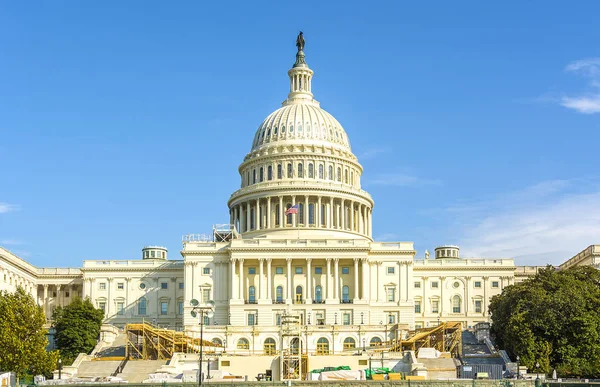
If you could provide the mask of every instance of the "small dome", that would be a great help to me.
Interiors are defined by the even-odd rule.
[[[351,147],[346,133],[341,124],[330,114],[318,106],[311,104],[294,103],[284,106],[270,114],[259,127],[255,135],[251,152],[264,146],[277,142],[283,141],[290,143],[298,142],[304,145],[326,145],[322,142],[327,142],[344,148],[351,152]]]

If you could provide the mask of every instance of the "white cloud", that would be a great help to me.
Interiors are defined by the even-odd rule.
[[[405,187],[410,186],[441,185],[441,180],[422,178],[413,175],[401,173],[388,173],[386,174],[380,174],[375,176],[372,180],[368,180],[367,183],[372,185],[395,186],[401,186]]]
[[[0,202],[0,214],[9,212],[13,211],[17,211],[19,208],[18,206],[9,204],[7,203]]]
[[[0,246],[3,245],[20,245],[24,244],[20,241],[11,239],[2,239],[4,240],[0,240]]]
[[[553,180],[540,183],[520,191],[503,195],[485,204],[485,209],[474,222],[471,216],[468,222],[462,224],[456,232],[456,238],[460,243],[463,256],[498,257],[514,257],[517,265],[532,265],[559,264],[590,245],[600,243],[600,197],[600,188],[580,180]],[[458,217],[457,224],[462,220]]]
[[[580,60],[570,63],[565,69],[566,71],[575,73],[590,79],[589,87],[596,89],[592,92],[589,92],[578,96],[562,97],[559,102],[562,106],[584,114],[591,114],[600,113],[600,58],[591,58],[589,59]]]
[[[375,148],[371,148],[367,149],[361,153],[357,156],[359,160],[363,160],[372,159],[376,157],[377,155],[389,152],[389,148],[381,148],[373,147]]]

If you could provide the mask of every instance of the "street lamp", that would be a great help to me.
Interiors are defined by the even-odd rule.
[[[364,312],[361,312],[361,324],[364,324]]]
[[[520,369],[520,358],[517,354],[516,358],[517,364],[517,379],[519,379]]]
[[[62,361],[59,357],[58,362],[58,379],[62,379]]]
[[[363,337],[362,341],[363,345],[363,352],[367,351],[366,350],[366,338]]]
[[[335,312],[334,315],[334,324],[337,325],[337,312]]]
[[[202,373],[203,351],[203,332],[204,320],[205,314],[210,320],[214,315],[214,311],[215,305],[214,301],[210,300],[205,303],[205,306],[200,306],[199,301],[193,298],[190,302],[192,309],[191,313],[192,317],[199,317],[200,333],[200,338],[199,365],[198,382],[198,386],[202,387]]]
[[[536,362],[536,379],[539,379],[539,369],[540,365],[539,362]]]
[[[308,325],[312,324],[311,323],[311,312],[308,312]]]

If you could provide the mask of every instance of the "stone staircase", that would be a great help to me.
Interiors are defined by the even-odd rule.
[[[107,377],[112,375],[117,368],[121,362],[120,360],[102,361],[90,360],[82,361],[77,370],[76,377],[79,378],[91,379],[99,377]]]
[[[148,378],[148,375],[157,371],[161,366],[165,365],[169,361],[165,360],[131,360],[126,363],[124,368],[121,373],[115,375],[131,383],[140,383],[144,380]],[[118,364],[114,367],[118,366]]]

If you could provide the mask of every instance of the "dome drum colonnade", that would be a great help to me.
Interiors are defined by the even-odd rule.
[[[251,151],[240,166],[241,188],[232,194],[229,201],[230,221],[241,234],[263,230],[275,231],[283,229],[341,230],[348,237],[362,236],[372,240],[372,227],[371,214],[374,203],[369,194],[360,188],[361,167],[351,150],[347,135],[339,122],[322,108],[312,95],[312,72],[304,62],[304,53],[299,50],[294,66],[288,73],[290,80],[290,92],[282,107],[268,116],[258,128]],[[286,209],[298,205],[298,215],[285,215]]]

